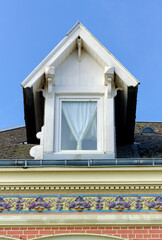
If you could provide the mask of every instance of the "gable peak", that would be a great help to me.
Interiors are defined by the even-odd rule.
[[[80,28],[82,28],[86,29],[81,22],[78,21],[68,32],[66,35],[67,36],[74,31]]]

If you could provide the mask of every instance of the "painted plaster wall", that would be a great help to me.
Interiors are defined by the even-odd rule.
[[[5,236],[12,237],[18,239],[24,240],[37,238],[43,236],[55,235],[60,234],[82,233],[93,234],[102,234],[112,236],[120,237],[125,239],[136,240],[158,240],[162,239],[162,227],[157,226],[157,227],[150,226],[148,227],[138,227],[134,226],[128,227],[127,226],[123,227],[120,226],[116,227],[111,226],[109,227],[98,227],[89,226],[85,227],[49,227],[51,228],[45,227],[37,227],[29,228],[31,227],[19,228],[20,227],[14,228],[16,227],[10,228],[0,228],[0,238],[1,240],[1,236]],[[79,240],[79,235],[78,238]]]
[[[104,67],[102,67],[84,50],[82,50],[81,61],[78,61],[78,57],[77,50],[74,50],[70,56],[61,64],[56,68],[55,77],[55,82],[56,86],[63,87],[67,87],[65,86],[72,87],[83,87],[90,86],[88,87],[100,86],[104,86]]]

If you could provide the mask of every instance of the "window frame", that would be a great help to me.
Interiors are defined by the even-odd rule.
[[[103,96],[95,95],[85,95],[81,94],[83,95],[60,95],[56,96],[55,113],[55,117],[54,136],[54,152],[60,154],[95,154],[102,153],[104,152],[103,135],[104,129],[103,118],[104,120],[103,111],[103,102],[104,104]],[[62,113],[62,102],[66,102],[64,101],[93,101],[97,102],[97,149],[95,150],[62,150],[61,147],[61,133]]]

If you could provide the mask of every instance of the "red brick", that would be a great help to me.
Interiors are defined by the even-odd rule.
[[[35,235],[28,235],[28,238],[27,239],[35,238]]]
[[[22,235],[21,238],[23,240],[27,240],[28,235],[27,237],[27,235]]]
[[[134,234],[128,234],[128,238],[130,238],[131,239],[136,237],[136,235]]]
[[[113,236],[118,237],[120,237],[120,234],[113,234]]]
[[[7,234],[16,235],[20,234],[20,235],[24,233],[24,231],[18,230],[14,230],[16,231],[9,230],[11,231],[7,231]]]
[[[6,235],[6,231],[4,230],[0,230],[0,235]]]
[[[144,239],[148,238],[149,239],[150,238],[151,240],[152,236],[151,234],[145,234],[143,235]]]
[[[152,238],[160,238],[160,235],[158,234],[152,234]]]
[[[85,230],[71,230],[71,233],[85,233],[87,231]]]
[[[86,233],[101,234],[101,230],[87,230]]]
[[[144,227],[144,229],[146,229],[150,230],[152,228],[150,227]]]
[[[125,230],[120,229],[122,230],[117,230],[117,233],[120,234],[130,234],[134,232],[131,230],[123,229]]]
[[[113,229],[113,227],[105,227],[105,229]]]
[[[59,230],[67,230],[67,228],[65,227],[60,227]]]
[[[142,238],[136,238],[134,239],[130,239],[133,240],[145,240]],[[152,239],[151,238],[151,240],[152,240]]]
[[[151,238],[151,240],[157,240],[157,238]],[[159,238],[158,237],[158,239],[159,239]]]
[[[46,234],[46,235],[50,234],[54,234],[54,231],[52,230],[40,230],[39,234]]]
[[[30,230],[32,231],[27,230],[23,232],[25,233],[23,234],[39,234],[38,230]]]
[[[149,230],[150,235],[151,234],[155,234],[154,233],[156,234],[159,233],[160,234],[161,233],[162,235],[162,230],[156,229],[158,230]]]
[[[139,238],[143,238],[143,235],[141,234],[136,234],[136,238],[139,239]]]
[[[136,229],[145,229],[142,227],[136,227]]]
[[[18,238],[19,240],[20,236],[21,235],[13,235],[15,234],[11,235],[13,238]]]
[[[71,231],[69,230],[57,230],[56,229],[55,234],[65,234],[63,233],[67,234],[65,233],[71,233]]]
[[[102,230],[102,234],[118,234],[116,230]]]
[[[160,229],[159,226],[152,226],[154,227],[150,227],[153,229]]]
[[[128,238],[128,235],[126,234],[121,234],[121,237],[124,238]]]
[[[148,230],[133,230],[133,233],[140,234],[141,234],[144,233],[142,234],[149,233]]]

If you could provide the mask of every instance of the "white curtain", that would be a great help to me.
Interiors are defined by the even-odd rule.
[[[97,102],[88,102],[84,101],[78,102],[72,102],[68,101],[66,102],[62,102],[62,108],[65,118],[72,133],[74,137],[77,142],[77,150],[81,150],[82,148],[82,142],[92,123],[96,114],[97,108]]]

